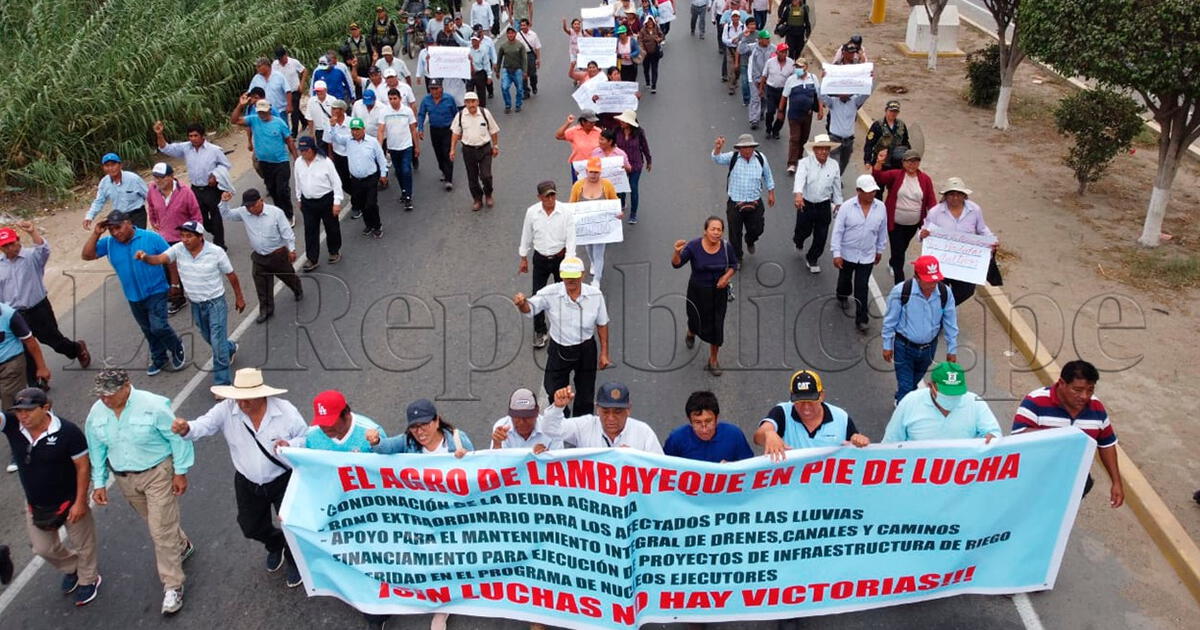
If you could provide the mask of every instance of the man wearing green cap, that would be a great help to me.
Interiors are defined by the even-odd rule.
[[[363,119],[356,117],[349,121],[349,133],[337,126],[331,126],[330,138],[335,148],[343,151],[346,156],[353,212],[351,218],[362,216],[365,226],[361,234],[377,238],[382,238],[382,229],[377,200],[379,186],[387,184],[387,175],[388,163],[379,141],[366,133],[366,126]]]
[[[743,81],[744,91],[749,90],[748,121],[752,130],[757,130],[762,117],[765,94],[762,80],[772,53],[770,47],[771,33],[764,28],[757,33],[757,44],[750,48],[746,70],[746,75]]]
[[[947,361],[939,364],[933,369],[927,390],[920,388],[908,393],[899,402],[885,430],[883,443],[924,440],[984,438],[985,444],[1002,435],[999,425],[987,402],[967,390],[965,370],[959,364]]]

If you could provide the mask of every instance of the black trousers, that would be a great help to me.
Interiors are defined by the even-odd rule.
[[[646,56],[643,62],[645,79],[647,86],[653,89],[657,88],[657,83],[659,76],[659,64],[662,54],[660,49],[655,54]],[[536,85],[536,77],[534,81]]]
[[[501,8],[500,4],[490,6],[493,14],[493,22],[490,30],[493,36],[493,37],[498,36],[500,30],[501,12]]]
[[[524,81],[528,90],[530,87],[535,94],[538,88],[538,76],[537,57],[536,53],[529,51],[527,54],[527,70],[524,74]]]
[[[352,208],[361,211],[365,227],[372,229],[381,229],[381,222],[379,213],[378,200],[379,172],[377,171],[371,175],[363,178],[352,177],[350,181]]]
[[[226,249],[223,221],[219,208],[219,204],[221,200],[221,190],[216,186],[203,186],[191,185],[192,190],[197,200],[201,213],[204,230],[213,235],[213,243],[223,249]],[[289,204],[288,218],[291,217]]]
[[[844,302],[851,294],[856,303],[855,323],[865,323],[869,322],[868,307],[868,282],[874,265],[870,263],[854,263],[844,260],[842,267],[839,271],[837,280],[836,295],[839,302]]]
[[[477,147],[464,144],[462,152],[468,180],[468,185],[474,201],[481,202],[484,196],[491,196],[493,191],[492,164],[492,144],[488,143]]]
[[[275,205],[279,207],[289,218],[293,216],[293,208],[290,191],[291,168],[289,162],[274,163],[259,161],[265,186]],[[219,211],[216,217],[220,220]]]
[[[895,284],[899,284],[905,281],[905,254],[912,239],[919,230],[920,224],[908,225],[895,224],[894,228],[888,232],[888,237],[890,250],[889,261]]]
[[[486,109],[487,99],[487,94],[486,90],[488,86],[487,79],[487,71],[483,70],[478,70],[473,72],[472,79],[468,88],[476,93],[479,98],[479,106]]]
[[[449,159],[449,154],[451,138],[451,131],[449,127],[434,127],[430,126],[430,136],[431,142],[439,168],[445,181],[452,182],[453,178],[454,166],[453,161]]]
[[[333,199],[333,193],[331,192],[320,198],[314,199],[305,198],[301,200],[301,211],[303,216],[306,258],[313,263],[319,262],[320,244],[320,230],[323,224],[326,233],[328,250],[330,255],[339,254],[342,240],[338,218],[332,213]]]
[[[301,91],[299,89],[289,92],[292,109],[290,116],[292,135],[293,139],[297,137],[304,126],[304,119],[300,107]]]
[[[349,172],[348,163],[348,158],[335,153],[332,149],[332,144],[330,149],[327,154],[334,164],[337,173],[342,184],[343,192],[349,193],[350,189],[349,186],[351,177]]]
[[[554,282],[560,282],[559,266],[565,256],[565,249],[554,256],[544,256],[536,251],[532,253],[533,260],[532,271],[532,294],[535,294],[547,285],[549,278],[553,277]],[[545,312],[534,315],[534,327],[535,333],[544,334],[548,331]],[[554,390],[548,390],[552,396]]]
[[[143,229],[147,228],[148,215],[145,206],[141,207],[128,213],[131,221],[135,226]]]
[[[277,278],[296,294],[302,294],[302,287],[294,269],[288,259],[288,250],[286,246],[265,255],[255,252],[251,252],[252,274],[261,312],[266,314],[273,313],[274,304],[273,280]]]
[[[831,200],[815,203],[805,200],[802,209],[796,211],[796,217],[793,240],[797,250],[803,251],[805,241],[812,235],[812,241],[805,256],[807,262],[811,265],[817,264],[826,246],[830,224],[832,219]]]
[[[956,305],[960,307],[966,301],[972,297],[976,291],[977,285],[973,283],[959,280],[947,279],[946,281],[950,288]]]
[[[790,29],[785,37],[788,48],[788,57],[794,60],[802,56],[803,51],[807,38],[807,34],[800,29]]]
[[[575,390],[575,398],[567,416],[580,416],[593,413],[595,384],[598,356],[597,344],[594,338],[577,345],[564,346],[551,339],[548,347],[547,360],[544,377],[544,387],[552,398],[554,392],[568,385],[573,385]]]
[[[636,82],[638,75],[638,64],[634,63],[632,64],[625,64],[620,66],[620,76],[622,81],[631,82]]]
[[[278,514],[291,473],[288,471],[266,484],[261,485],[251,482],[240,473],[235,472],[234,483],[238,525],[245,537],[263,543],[269,553],[286,549],[286,540],[281,530],[275,526],[271,511],[272,506]]]
[[[60,332],[57,321],[50,302],[47,297],[36,304],[28,308],[19,311],[36,339],[41,343],[51,347],[56,352],[70,359],[77,359],[79,348],[78,343],[67,338]],[[36,383],[36,365],[31,355],[26,350],[26,382],[32,386]]]
[[[742,204],[727,199],[727,208],[726,212],[729,240],[739,261],[743,260],[743,232],[746,244],[755,244],[765,229],[765,208],[761,199],[756,201],[753,210],[739,210]]]
[[[764,89],[764,97],[765,101],[763,105],[764,118],[767,131],[770,135],[779,134],[786,120],[777,118],[778,105],[783,93],[782,87],[778,88],[767,85]]]

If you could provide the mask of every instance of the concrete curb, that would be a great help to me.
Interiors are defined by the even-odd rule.
[[[1140,470],[1122,448],[1116,446],[1126,502],[1152,540],[1196,600],[1200,603],[1200,550]],[[1013,306],[1003,289],[982,284],[977,291],[978,297],[1002,326],[1015,346],[1030,364],[1030,368],[1044,385],[1049,386],[1056,381],[1061,370],[1057,362],[1038,338],[1035,332]],[[809,41],[806,46],[812,57],[823,66],[827,63],[825,57]],[[857,119],[867,129],[873,121],[859,109]]]

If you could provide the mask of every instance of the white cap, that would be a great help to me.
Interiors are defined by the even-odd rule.
[[[869,174],[862,174],[856,180],[856,189],[865,192],[874,192],[879,190],[879,187],[873,176]]]
[[[395,77],[399,76],[395,69],[391,68],[387,68],[383,73],[383,78]]]
[[[392,46],[386,46],[386,45],[381,48],[381,54],[394,54],[394,52]]]
[[[327,83],[323,80],[317,80],[314,84],[314,90],[327,90]]]
[[[256,112],[271,112],[271,105],[269,101],[264,98],[256,102],[255,106]]]
[[[466,92],[463,98],[464,101],[470,100],[474,100],[478,101],[479,99],[477,93],[473,91],[469,92]]]

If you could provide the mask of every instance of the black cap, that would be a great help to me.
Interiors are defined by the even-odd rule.
[[[9,409],[31,409],[44,406],[48,404],[48,399],[45,392],[42,389],[34,387],[30,387],[21,390],[15,397],[12,405]]]
[[[105,220],[105,224],[113,225],[123,223],[131,220],[130,214],[120,210],[112,210],[107,216]]]
[[[630,397],[628,388],[624,384],[616,382],[610,382],[598,387],[595,404],[600,407],[611,408],[630,408]]]
[[[409,428],[430,422],[436,418],[438,414],[435,406],[430,400],[422,398],[415,401],[409,404],[406,410],[407,425]]]
[[[260,193],[255,187],[245,190],[242,196],[242,202],[244,206],[251,206],[258,202],[262,198]]]
[[[428,78],[427,81],[427,88],[442,87],[442,79],[438,78]]]
[[[793,402],[798,401],[818,401],[823,393],[823,386],[820,377],[814,372],[810,370],[800,370],[792,375],[789,388],[790,390],[790,397]]]

